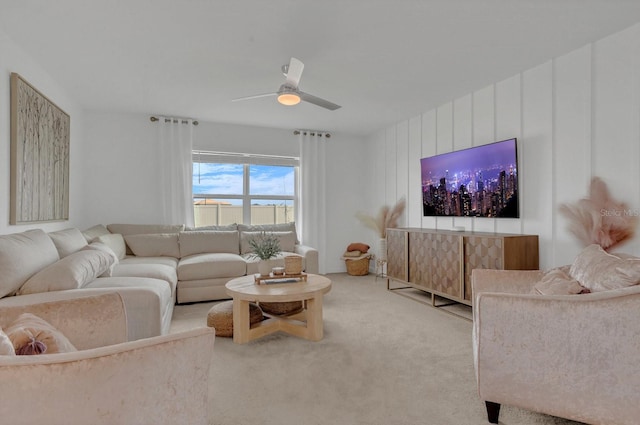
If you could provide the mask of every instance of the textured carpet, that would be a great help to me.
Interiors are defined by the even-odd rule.
[[[212,425],[316,425],[365,425],[488,425],[484,405],[477,397],[471,347],[471,322],[386,290],[386,282],[371,275],[355,277],[344,274],[330,274],[333,284],[332,290],[324,297],[324,340],[311,342],[281,333],[273,334],[245,345],[237,345],[229,338],[217,337],[210,379],[210,416]],[[200,303],[191,305],[176,306],[171,331],[175,332],[205,325],[207,312],[214,303]],[[573,425],[577,423],[503,405],[499,423],[506,425],[544,424]]]

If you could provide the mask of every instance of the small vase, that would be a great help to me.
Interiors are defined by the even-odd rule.
[[[381,238],[379,239],[378,248],[378,260],[381,261],[385,261],[386,263],[387,257],[387,242],[386,238]]]
[[[272,269],[272,262],[269,258],[268,260],[260,260],[258,264],[258,271],[262,277],[267,277],[269,276]]]

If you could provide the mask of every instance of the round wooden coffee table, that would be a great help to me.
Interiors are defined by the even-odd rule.
[[[331,290],[331,281],[324,276],[308,274],[306,281],[300,281],[284,283],[268,283],[256,284],[254,274],[233,279],[225,285],[227,294],[233,298],[233,339],[235,343],[242,344],[269,334],[280,331],[313,341],[320,341],[323,337],[323,328],[322,309],[323,295]],[[265,314],[269,318],[251,326],[249,319],[249,302],[292,302],[294,301],[302,301],[305,308],[300,312],[293,314],[277,315]]]

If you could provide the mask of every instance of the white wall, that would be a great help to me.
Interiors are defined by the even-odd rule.
[[[97,223],[105,224],[118,222],[135,223],[162,223],[161,200],[156,157],[156,125],[150,121],[149,115],[91,111],[86,113],[86,155],[83,172],[85,188],[86,213],[80,227],[88,227]],[[327,203],[326,210],[329,226],[327,237],[326,263],[328,272],[346,271],[340,258],[348,243],[359,240],[362,230],[352,224],[355,212],[361,205],[367,189],[367,182],[360,176],[360,170],[365,169],[367,162],[361,151],[365,141],[352,136],[333,134],[331,138],[326,139],[329,162]],[[299,138],[290,130],[201,122],[194,129],[194,149],[274,155],[299,156]]]
[[[607,182],[613,197],[626,203],[633,211],[640,210],[640,23],[628,29],[442,105],[370,135],[366,141],[373,147],[370,165],[377,170],[371,177],[376,182],[369,191],[375,210],[384,203],[391,204],[404,194],[408,196],[407,226],[447,229],[462,225],[468,230],[539,235],[541,269],[570,263],[582,247],[566,229],[566,221],[558,213],[559,204],[574,202],[586,196],[590,180],[595,175]],[[419,158],[506,139],[518,137],[521,219],[439,218],[421,216]],[[640,255],[640,235],[618,250]]]
[[[0,30],[0,187],[0,234],[21,232],[33,228],[41,228],[47,231],[53,231],[75,226],[84,212],[84,204],[82,199],[83,181],[80,167],[83,161],[84,150],[82,145],[83,141],[83,114],[81,109],[68,95],[63,88],[56,83],[38,63],[25,53],[22,49]],[[9,225],[10,207],[10,75],[13,71],[19,74],[70,116],[70,190],[69,221],[42,223],[30,225]]]

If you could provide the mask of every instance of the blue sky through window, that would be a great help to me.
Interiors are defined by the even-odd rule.
[[[193,194],[243,195],[243,164],[201,163],[193,162]],[[295,192],[294,183],[295,185],[294,167],[286,166],[250,165],[250,195],[294,196]]]

